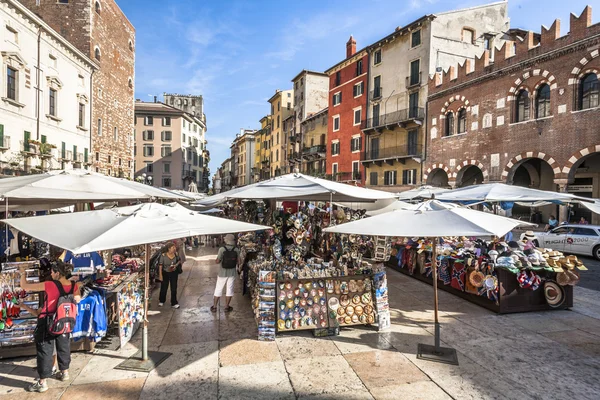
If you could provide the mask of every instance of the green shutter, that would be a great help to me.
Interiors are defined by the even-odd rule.
[[[0,124],[0,147],[5,147],[4,138],[4,125]]]
[[[73,145],[73,153],[72,160],[79,162],[81,161],[77,159],[77,146],[75,145]]]
[[[87,163],[88,163],[88,150],[86,147],[84,150],[84,162]]]
[[[24,143],[23,150],[25,151],[29,151],[29,144],[30,136],[30,132],[26,131],[24,131]]]
[[[61,147],[61,158],[63,158],[63,160],[66,156],[66,146],[65,142],[62,142]],[[64,167],[63,168],[64,170]]]
[[[45,135],[41,135],[41,143],[46,143],[47,138],[46,137]]]

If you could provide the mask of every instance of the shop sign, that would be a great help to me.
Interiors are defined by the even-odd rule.
[[[568,192],[572,192],[570,193],[577,192],[593,192],[593,185],[569,185],[568,188]]]

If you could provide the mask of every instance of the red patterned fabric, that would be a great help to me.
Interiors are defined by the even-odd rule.
[[[456,289],[461,291],[465,291],[465,286],[466,270],[464,264],[461,262],[454,262],[452,269],[452,275],[451,286]]]

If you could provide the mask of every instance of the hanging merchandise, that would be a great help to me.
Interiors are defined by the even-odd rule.
[[[276,291],[275,287],[276,283],[276,279],[275,272],[271,271],[260,271],[258,278],[259,294],[258,319],[258,339],[262,341],[271,341],[275,340],[275,298]]]
[[[35,283],[39,282],[39,262],[35,261],[29,262],[3,263],[0,275],[0,347],[4,347],[32,343],[34,330],[37,324],[37,316],[36,312],[40,307],[40,298],[39,293],[28,293],[20,288],[20,268],[24,266],[28,282]]]
[[[93,342],[97,342],[103,338],[107,332],[107,317],[104,296],[97,291],[93,290],[88,292],[86,296],[82,298],[78,304],[78,310],[76,323],[71,336],[77,341],[87,337]]]
[[[104,270],[105,264],[103,258],[98,252],[91,252],[78,254],[74,254],[66,250],[62,258],[65,263],[69,263],[73,265],[73,275],[90,275],[98,271]]]
[[[123,347],[131,338],[138,328],[140,323],[143,319],[143,275],[133,275],[132,278],[124,282],[120,287],[115,290],[117,293],[117,302],[118,306],[117,310],[118,316],[119,334],[121,347]]]

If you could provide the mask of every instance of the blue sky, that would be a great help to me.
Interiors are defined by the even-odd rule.
[[[268,100],[277,89],[291,89],[291,79],[303,69],[324,70],[345,58],[345,43],[351,33],[361,48],[389,34],[399,25],[404,26],[423,15],[489,3],[484,0],[342,0],[323,1],[307,0],[296,1],[226,0],[116,0],[136,29],[136,98],[151,102],[151,96],[169,92],[200,94],[204,96],[208,127],[207,136],[211,159],[210,167],[212,176],[221,162],[229,156],[229,146],[239,128],[258,128],[260,118],[269,112]],[[561,18],[561,34],[567,34],[569,27],[569,12],[579,14],[588,3],[600,14],[600,0],[509,0],[511,27],[539,31],[542,24],[550,26],[555,18]],[[600,21],[600,17],[593,17],[593,23]]]

